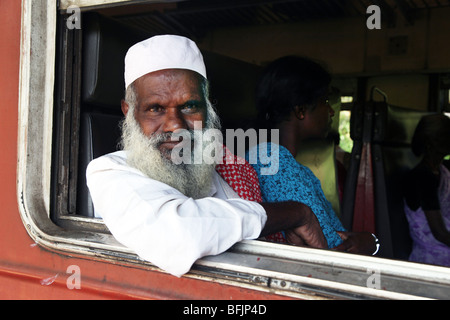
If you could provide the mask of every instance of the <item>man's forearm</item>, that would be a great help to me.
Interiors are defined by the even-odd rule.
[[[292,201],[287,202],[273,203],[260,203],[266,211],[267,217],[267,221],[262,231],[261,232],[261,236],[265,236],[279,231],[291,229],[299,227],[305,223],[305,217],[312,214],[311,209],[304,204]]]
[[[262,205],[266,211],[267,217],[267,221],[260,235],[263,236],[287,229],[291,235],[295,235],[296,241],[291,244],[294,244],[316,248],[327,248],[327,242],[318,221],[316,217],[310,208],[302,203],[294,202],[284,202],[280,203],[263,203]],[[290,238],[292,241],[292,236]]]

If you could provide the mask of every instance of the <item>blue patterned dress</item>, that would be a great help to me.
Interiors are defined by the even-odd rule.
[[[298,163],[292,155],[285,147],[272,143],[262,143],[248,150],[246,156],[247,160],[255,169],[258,175],[263,199],[264,202],[274,202],[295,201],[303,203],[311,208],[318,220],[321,226],[328,243],[328,248],[333,248],[342,243],[342,240],[336,231],[345,231],[345,229],[333,210],[330,202],[326,199],[322,189],[320,181],[313,173],[310,169]]]

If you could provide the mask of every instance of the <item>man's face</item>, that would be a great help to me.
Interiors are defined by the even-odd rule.
[[[148,74],[134,82],[134,93],[127,88],[128,100],[132,105],[122,100],[122,110],[126,116],[122,125],[122,145],[127,154],[127,162],[145,174],[150,178],[164,183],[178,190],[185,195],[196,199],[204,197],[210,194],[215,164],[202,163],[198,164],[175,164],[171,158],[172,149],[180,142],[171,140],[172,134],[179,130],[194,130],[194,121],[199,121],[204,128],[206,113],[208,117],[207,121],[212,128],[219,124],[217,116],[202,90],[200,76],[191,71],[175,70],[166,70]],[[188,143],[193,143],[192,139]]]
[[[137,96],[135,114],[135,118],[145,135],[150,138],[153,134],[173,133],[181,129],[194,130],[194,121],[200,121],[203,127],[206,111],[206,102],[202,93],[200,81],[200,76],[191,70],[170,69],[150,73],[136,80],[134,84]],[[169,157],[173,148],[180,141],[171,141],[170,138],[160,143],[159,148],[160,152],[167,157]],[[128,105],[124,101],[122,104],[122,110],[126,116],[128,110]]]

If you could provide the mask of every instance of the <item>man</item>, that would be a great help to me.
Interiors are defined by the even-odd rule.
[[[240,199],[228,184],[215,172],[215,165],[206,163],[176,164],[172,162],[173,151],[182,143],[186,146],[193,142],[175,137],[182,130],[193,130],[199,122],[203,128],[218,128],[219,121],[208,99],[208,90],[206,70],[201,53],[193,41],[179,36],[165,35],[150,38],[131,47],[125,58],[125,76],[126,96],[122,103],[122,110],[125,115],[122,140],[124,150],[103,156],[92,161],[87,168],[87,183],[93,200],[96,216],[101,217],[115,238],[124,245],[132,249],[142,258],[176,276],[180,276],[188,271],[196,260],[207,255],[215,255],[225,251],[238,241],[255,238],[281,230],[290,230],[296,236],[301,237],[306,245],[319,248],[326,248],[326,242],[316,218],[307,206],[294,202],[261,204]]]

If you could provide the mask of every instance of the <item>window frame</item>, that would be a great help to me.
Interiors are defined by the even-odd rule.
[[[51,186],[52,170],[55,160],[50,156],[54,150],[52,144],[55,126],[53,115],[55,99],[53,95],[55,83],[57,7],[53,0],[34,1],[23,0],[20,67],[17,186],[17,195],[20,214],[27,232],[38,245],[61,254],[86,256],[94,260],[111,261],[133,265],[139,268],[158,269],[150,263],[142,260],[131,250],[118,243],[106,228],[101,220],[67,215],[62,225],[55,224],[51,218],[51,207],[52,191]],[[324,298],[381,299],[448,298],[450,290],[450,268],[440,267],[337,252],[329,250],[319,250],[250,240],[238,243],[225,253],[199,259],[186,277],[215,282],[299,298],[316,299]],[[381,278],[382,289],[369,287],[369,281],[374,269]],[[31,28],[37,24],[40,28]],[[106,1],[92,1],[96,3]]]
[[[114,6],[130,4],[150,2],[162,2],[157,0],[60,0],[59,7],[60,10],[67,10],[71,6],[76,6],[82,8],[86,8],[90,9],[95,8],[106,6]]]

